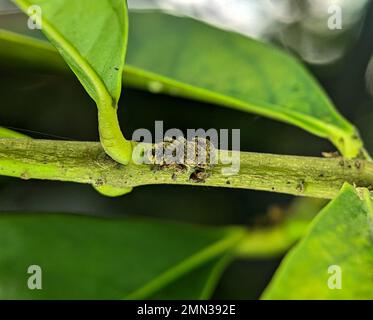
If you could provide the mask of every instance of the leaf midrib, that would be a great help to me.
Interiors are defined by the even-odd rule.
[[[148,297],[179,278],[198,267],[214,258],[239,244],[240,240],[244,238],[245,233],[245,229],[236,227],[235,230],[230,232],[230,234],[224,238],[206,247],[179,263],[170,268],[144,285],[124,297],[124,299],[143,299]]]
[[[86,75],[90,80],[96,91],[99,101],[96,101],[97,104],[102,106],[107,105],[111,105],[112,99],[111,95],[108,90],[106,86],[102,80],[94,70],[88,62],[68,40],[61,34],[57,30],[44,16],[42,20],[43,24],[43,32],[56,41],[68,54],[77,65],[83,70]],[[31,4],[28,0],[14,0],[17,4],[27,15],[27,11]]]
[[[258,100],[243,101],[208,89],[198,87],[147,71],[131,65],[125,65],[124,71],[136,76],[147,77],[151,77],[151,81],[157,80],[162,83],[172,86],[178,89],[184,89],[201,95],[199,96],[209,101],[213,101],[220,105],[238,110],[247,112],[249,110],[243,110],[243,107],[249,109],[253,112],[264,115],[271,118],[288,122],[289,118],[283,116],[284,113],[288,116],[292,116],[292,122],[304,128],[305,126],[303,122],[298,122],[297,117],[303,117],[307,119],[309,123],[313,124],[314,128],[307,126],[307,128],[315,134],[321,136],[326,137],[334,132],[341,132],[341,128],[337,127],[333,124],[328,123],[321,121],[306,114],[289,109],[282,106],[263,102]],[[352,126],[345,122],[343,118],[338,120],[343,122],[346,130],[353,134],[353,130]],[[255,109],[257,108],[261,108],[261,106],[272,106],[269,111],[262,109]],[[272,116],[276,113],[276,117]]]

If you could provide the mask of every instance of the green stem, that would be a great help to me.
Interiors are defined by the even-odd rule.
[[[279,257],[301,238],[309,225],[310,221],[303,220],[305,221],[293,221],[285,222],[281,224],[264,228],[250,229],[248,230],[235,251],[235,256],[243,258],[259,258]]]
[[[113,159],[118,162],[126,165],[130,162],[131,158],[132,151],[132,147],[131,142],[125,139],[121,131],[117,115],[117,110],[116,106],[102,104],[98,109],[98,117],[100,140],[103,147],[106,153]]]
[[[91,142],[75,142],[17,139],[0,139],[0,175],[16,177],[27,179],[41,179],[65,181],[92,184],[99,187],[104,185],[116,188],[124,188],[155,184],[194,185],[249,189],[283,193],[294,195],[330,199],[336,196],[344,182],[371,189],[373,185],[373,163],[362,160],[348,160],[341,158],[324,158],[263,154],[244,152],[240,152],[240,170],[238,174],[231,176],[223,175],[221,169],[228,165],[217,164],[212,168],[209,176],[202,183],[191,178],[191,170],[181,172],[171,167],[161,170],[155,171],[148,165],[138,165],[131,162],[125,166],[113,161],[104,151],[99,143]]]

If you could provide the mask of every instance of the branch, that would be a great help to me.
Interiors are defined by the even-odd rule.
[[[209,176],[202,182],[192,177],[191,171],[181,172],[171,167],[162,170],[154,171],[150,165],[138,165],[131,163],[125,166],[114,161],[106,155],[100,144],[95,142],[75,142],[17,139],[0,139],[0,175],[16,177],[24,179],[38,179],[66,181],[121,188],[155,184],[192,185],[249,189],[283,193],[294,195],[331,199],[336,196],[344,181],[357,186],[372,189],[373,185],[373,163],[362,160],[348,160],[341,158],[324,158],[263,154],[244,152],[240,152],[241,164],[239,173],[233,176],[223,176],[221,170],[226,165],[218,164],[212,168]]]

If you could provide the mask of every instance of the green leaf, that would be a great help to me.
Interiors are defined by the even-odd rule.
[[[131,144],[123,138],[117,119],[117,105],[120,95],[122,74],[126,49],[128,28],[126,0],[102,0],[98,1],[84,0],[13,0],[25,12],[30,14],[29,9],[32,5],[40,6],[42,15],[40,23],[43,32],[57,49],[76,75],[88,93],[97,104],[99,122],[100,138],[105,150],[113,159],[125,164],[131,159]],[[36,49],[41,50],[41,45]]]
[[[355,190],[351,185],[345,184],[337,198],[327,205],[313,222],[308,233],[304,238],[286,257],[263,295],[263,299],[373,299],[373,206],[370,193],[367,189],[361,189]],[[341,289],[335,288],[341,274]]]
[[[105,219],[66,215],[33,215],[3,214],[0,217],[0,299],[75,299],[82,298],[105,299],[166,297],[171,294],[183,299],[191,297],[196,298],[206,296],[217,280],[216,269],[242,238],[243,232],[242,228],[214,228],[136,219]],[[42,290],[31,290],[27,289],[28,269],[29,265],[39,265],[42,270]]]
[[[159,13],[131,13],[130,18],[130,28],[127,64],[133,67],[133,78],[126,77],[126,82],[161,91],[165,90],[171,93],[217,103],[244,111],[252,112],[296,125],[317,135],[329,139],[348,157],[358,156],[361,146],[354,127],[350,124],[337,112],[329,99],[309,73],[295,59],[271,46],[252,40],[240,35],[220,30],[189,18],[181,18]]]
[[[273,47],[237,34],[217,29],[189,18],[181,18],[157,12],[132,12],[130,16],[130,23],[127,61],[124,71],[124,81],[126,85],[156,92],[160,92],[209,102],[247,112],[251,112],[296,125],[318,136],[330,139],[345,157],[356,157],[362,149],[362,143],[355,128],[337,112],[331,101],[306,69],[293,57]],[[27,59],[22,59],[22,47],[28,43],[31,51],[36,50],[40,51],[40,43],[36,39],[32,46],[29,39],[22,41],[20,36],[11,36],[2,32],[0,39],[7,46],[12,45],[16,56],[28,66]],[[7,57],[11,54],[10,50],[0,49],[0,55]],[[61,64],[56,62],[55,71],[61,71]],[[35,57],[36,64],[44,62]],[[45,61],[50,65],[51,57]]]
[[[160,300],[195,299],[210,299],[216,286],[216,285],[227,265],[231,260],[232,257],[229,253],[228,255],[217,258],[193,271],[162,289],[154,295],[150,297],[151,299]]]
[[[0,28],[0,53],[2,68],[11,68],[25,70],[31,70],[41,72],[48,72],[61,73],[65,74],[70,71],[69,67],[59,54],[58,55],[56,49],[47,42],[31,37],[29,37],[6,30]]]
[[[257,258],[266,259],[276,257],[282,257],[304,234],[313,219],[317,214],[326,204],[326,200],[314,198],[299,197],[294,199],[290,207],[283,211],[280,211],[276,214],[282,216],[282,221],[266,227],[252,228],[245,235],[236,251],[236,256],[245,258]],[[266,215],[271,215],[269,210]]]

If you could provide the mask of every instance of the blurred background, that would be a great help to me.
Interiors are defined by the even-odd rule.
[[[358,127],[369,151],[373,152],[373,63],[373,4],[369,0],[174,0],[128,0],[129,7],[134,10],[160,9],[176,15],[194,17],[221,28],[230,30],[271,43],[299,57],[324,87],[342,114]],[[137,188],[129,195],[116,199],[106,198],[98,194],[89,186],[69,183],[28,181],[0,177],[0,212],[62,212],[106,216],[148,216],[172,220],[211,225],[239,224],[253,226],[264,221],[274,212],[285,210],[295,198],[290,196],[261,192],[200,187],[149,186]],[[154,120],[164,120],[165,129],[174,128],[241,128],[241,150],[273,153],[320,156],[321,152],[335,150],[328,142],[313,136],[298,128],[261,117],[207,104],[125,88],[122,94],[125,98],[125,104],[120,102],[119,115],[126,136],[130,138],[133,131],[140,127],[154,131]],[[19,130],[36,138],[98,141],[97,129],[96,107],[75,78],[31,73],[0,61],[0,125]],[[215,293],[215,298],[257,298],[278,266],[280,259],[237,261],[229,267]],[[0,27],[43,38],[39,31],[28,30],[25,16],[7,0],[0,0]],[[342,10],[342,29],[330,30],[327,25],[329,5],[339,5]]]

